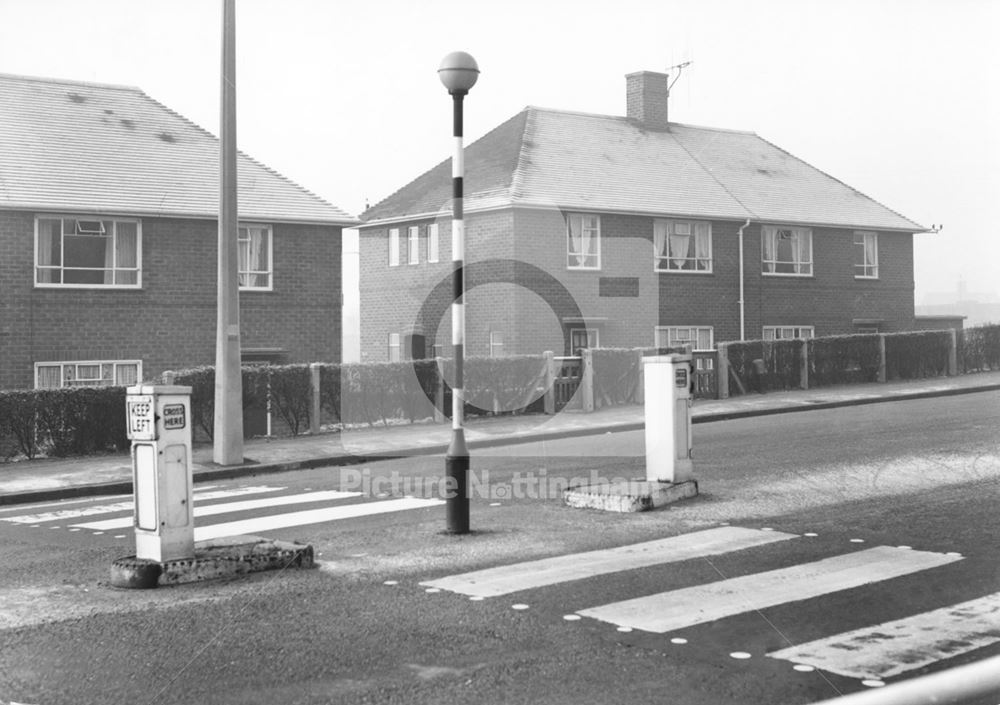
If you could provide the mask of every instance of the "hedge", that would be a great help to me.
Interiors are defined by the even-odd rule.
[[[981,326],[964,329],[958,337],[958,347],[957,354],[959,371],[965,373],[1000,369],[1000,323]]]
[[[942,376],[947,374],[951,331],[921,331],[919,332],[895,333],[885,334],[886,356],[886,376],[888,380],[903,379],[916,379],[934,376]]]
[[[809,387],[815,387],[845,384],[877,382],[881,360],[879,334],[858,334],[854,335],[829,336],[807,340],[809,364]]]
[[[8,440],[2,444],[4,455],[8,458],[18,454],[30,459],[42,455],[60,457],[86,455],[127,449],[130,445],[126,435],[125,401],[125,387],[83,387],[63,389],[10,391],[0,391],[0,437]]]
[[[790,339],[786,340],[764,340],[728,343],[728,359],[731,371],[740,382],[744,391],[754,391],[758,392],[779,391],[799,388],[801,384],[801,371],[802,347],[806,342],[801,339]]]

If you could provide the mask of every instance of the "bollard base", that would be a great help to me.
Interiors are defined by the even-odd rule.
[[[289,568],[311,568],[314,564],[312,545],[272,540],[254,536],[237,536],[195,543],[195,557],[160,562],[128,556],[114,561],[111,567],[111,585],[118,588],[149,589],[161,586],[191,583],[227,578],[260,571]]]
[[[563,497],[565,505],[576,508],[591,508],[605,511],[624,512],[636,512],[652,510],[680,500],[696,496],[698,492],[697,481],[692,480],[676,483],[647,481],[643,480],[628,480],[624,481],[601,483],[570,488],[564,491]]]

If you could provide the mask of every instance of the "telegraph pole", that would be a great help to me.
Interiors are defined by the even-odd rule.
[[[223,0],[223,22],[221,69],[220,194],[218,239],[217,310],[213,461],[221,465],[234,465],[243,463],[243,428],[238,273],[238,238],[235,39],[235,0]]]

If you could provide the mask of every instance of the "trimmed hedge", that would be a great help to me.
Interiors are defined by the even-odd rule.
[[[857,334],[856,335],[830,336],[807,340],[809,364],[809,386],[814,387],[847,384],[877,382],[881,359],[879,338],[879,334]]]
[[[886,376],[888,380],[905,379],[915,379],[947,375],[949,350],[951,338],[951,331],[919,331],[921,332],[891,333],[885,335],[886,353]]]
[[[89,455],[96,453],[125,450],[130,446],[126,434],[125,401],[125,387],[82,387],[61,389],[13,391],[0,392],[0,438],[8,439],[4,444],[4,456],[9,457],[19,454],[31,459],[41,455],[60,457]]]
[[[957,354],[959,371],[965,373],[1000,369],[1000,323],[981,326],[964,329],[958,337],[958,347]]]
[[[593,365],[594,402],[595,408],[635,403],[638,396],[639,388],[641,357],[660,355],[685,353],[687,349],[680,347],[672,348],[595,348],[590,351]]]
[[[801,388],[801,374],[802,347],[806,342],[801,339],[737,342],[728,344],[728,358],[731,371],[741,383],[745,391],[766,392]],[[738,387],[731,387],[731,393],[739,391]]]

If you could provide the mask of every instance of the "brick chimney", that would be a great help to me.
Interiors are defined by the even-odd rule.
[[[669,130],[668,116],[669,74],[645,71],[626,74],[627,90],[627,117],[640,123],[644,128],[654,130]]]

